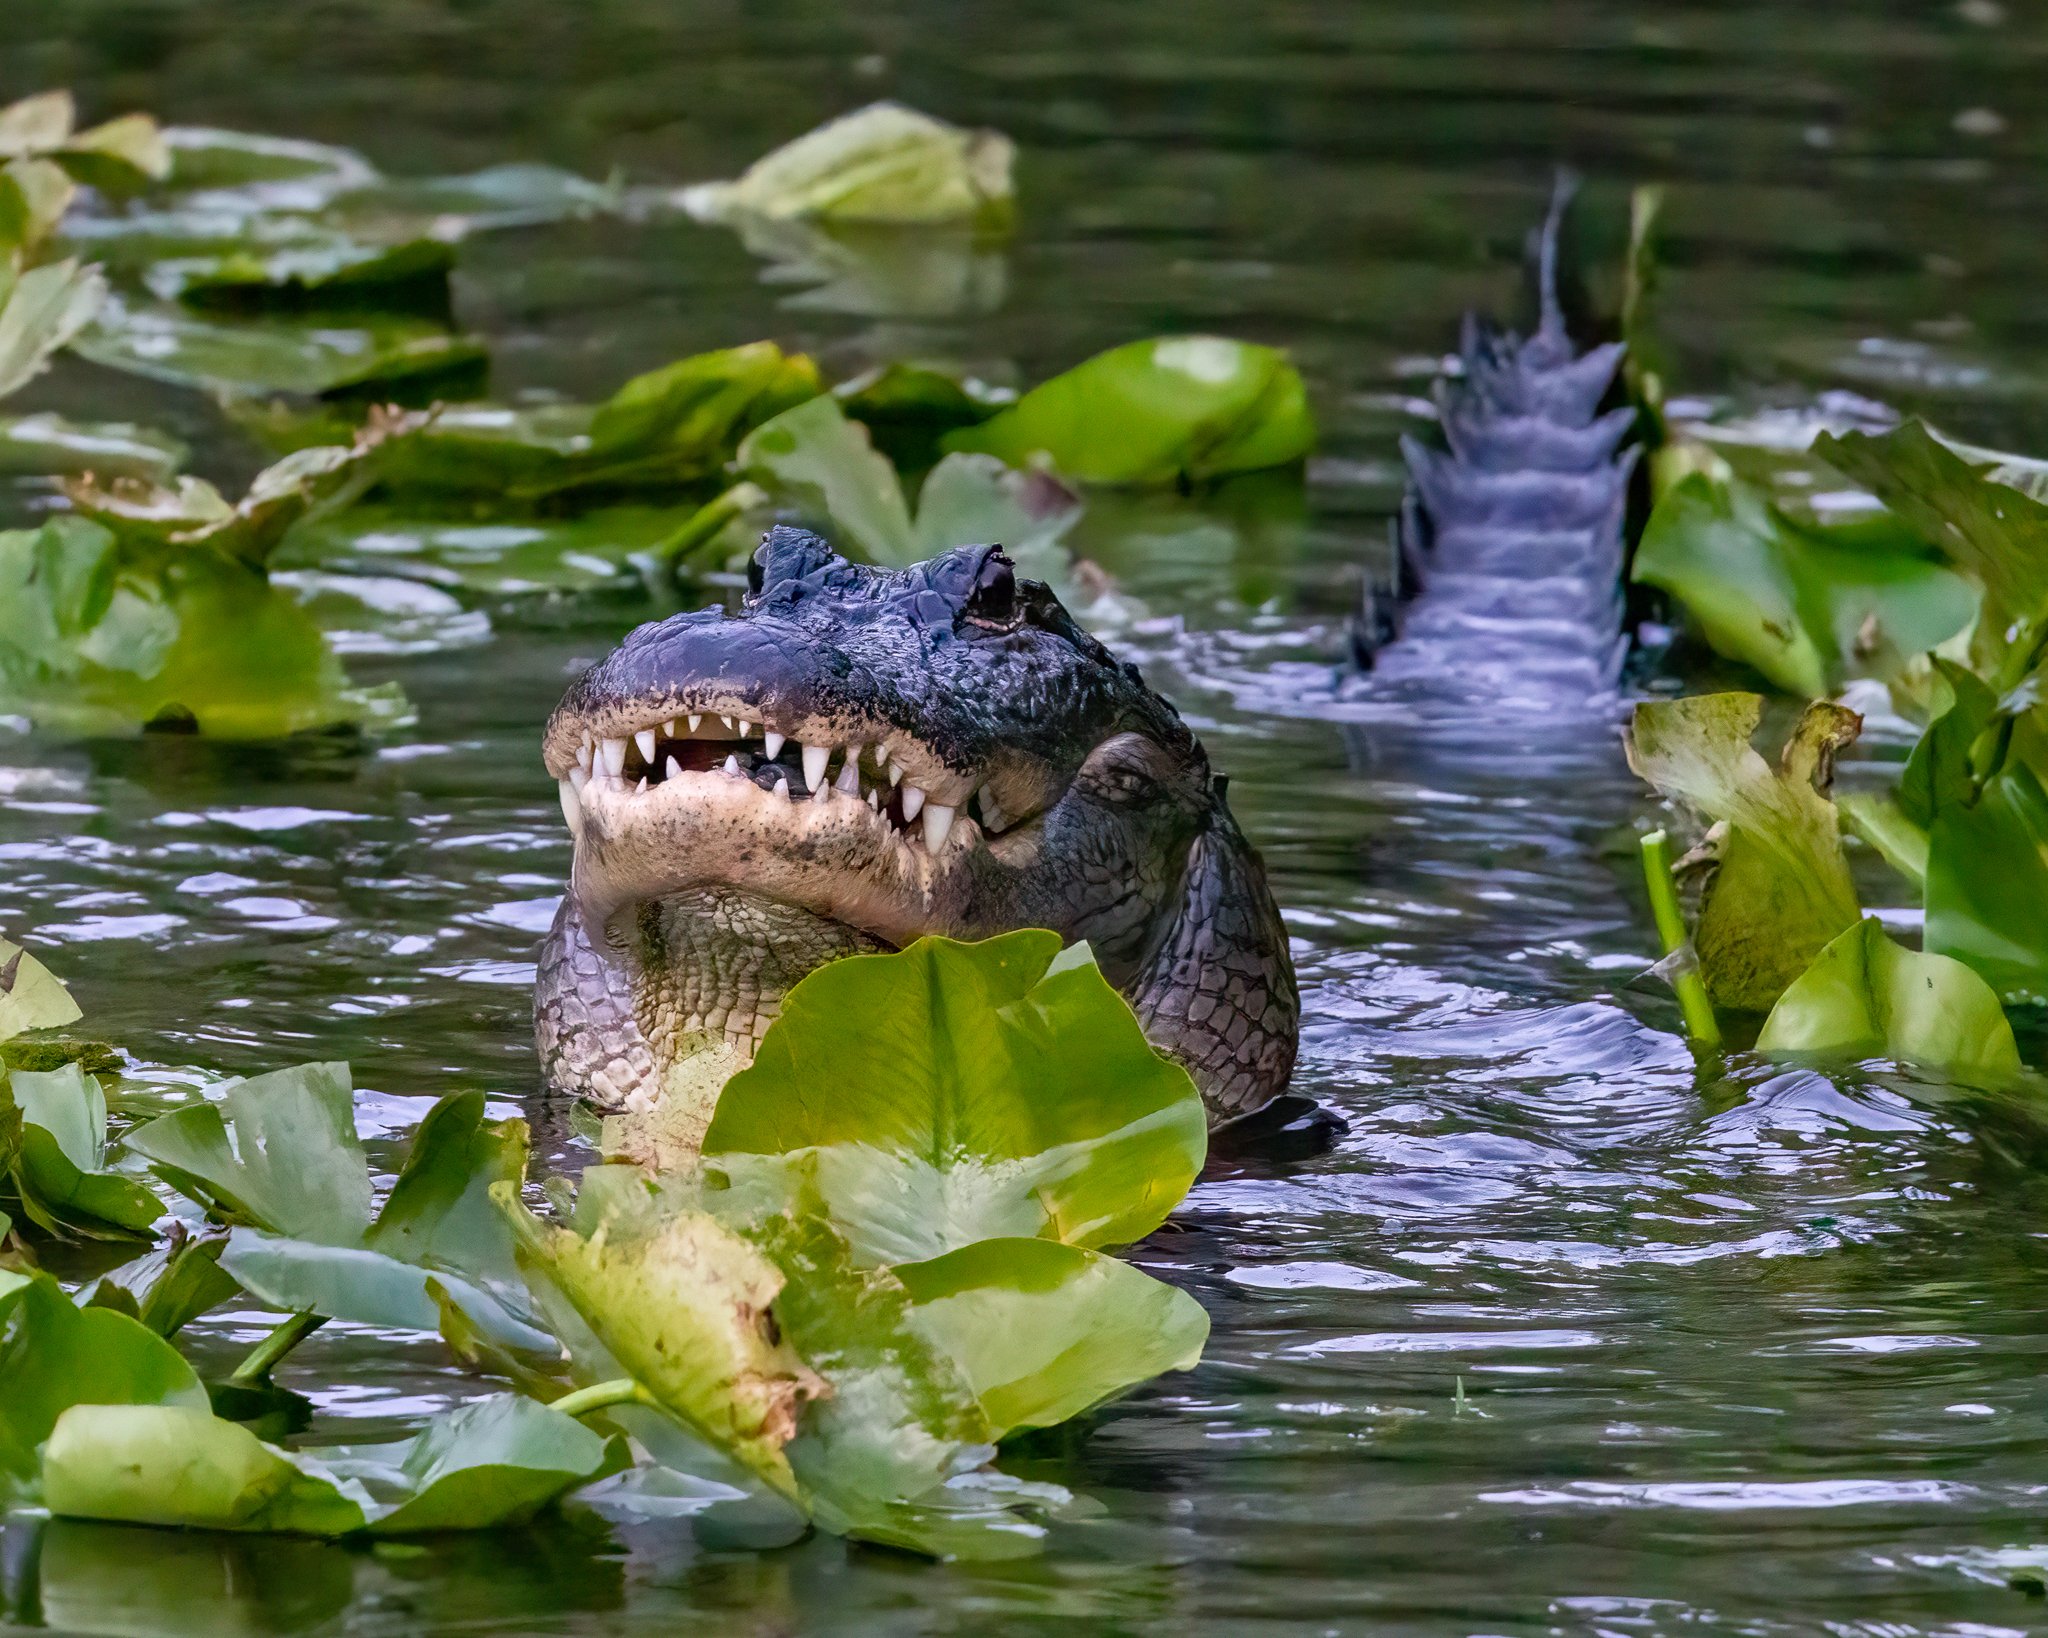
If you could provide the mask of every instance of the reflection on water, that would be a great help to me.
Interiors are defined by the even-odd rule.
[[[1020,139],[1021,232],[1005,252],[945,243],[906,261],[839,240],[750,244],[660,210],[602,210],[467,239],[455,283],[460,328],[489,341],[493,395],[590,398],[679,353],[765,335],[818,353],[836,379],[908,355],[1015,386],[1139,332],[1207,327],[1293,348],[1326,430],[1305,491],[1252,479],[1203,497],[1095,497],[1072,538],[1116,577],[1138,611],[1116,635],[1201,728],[1273,870],[1295,939],[1307,1012],[1300,1089],[1336,1116],[1234,1141],[1140,1262],[1196,1293],[1216,1322],[1204,1365],[1018,1449],[1011,1465],[1097,1499],[1042,1561],[971,1573],[818,1540],[766,1555],[696,1538],[686,1518],[581,1506],[522,1535],[359,1548],[59,1524],[6,1531],[0,1577],[8,1617],[70,1631],[149,1633],[1228,1631],[2017,1633],[2037,1627],[2042,1569],[2044,1123],[2025,1102],[1985,1103],[1884,1073],[1827,1075],[1744,1060],[1702,1076],[1655,986],[1626,828],[1646,810],[1603,723],[1455,748],[1345,694],[1333,667],[1362,568],[1383,569],[1397,453],[1465,305],[1512,302],[1520,242],[1561,159],[1589,174],[1582,238],[1593,296],[1611,300],[1627,184],[1668,181],[1674,378],[1743,409],[1794,411],[1849,388],[2000,446],[2048,448],[2039,20],[2018,5],[1777,7],[1157,6],[703,8],[386,0],[328,9],[78,0],[0,15],[0,92],[75,82],[88,104],[355,145],[390,175],[450,176],[516,158],[655,190],[723,174],[826,115],[886,94]],[[462,1085],[527,1096],[530,963],[569,857],[536,731],[570,674],[659,608],[617,562],[661,533],[659,515],[536,524],[358,513],[296,559],[294,587],[368,683],[397,679],[421,712],[406,736],[256,747],[0,739],[0,926],[31,930],[104,1032],[150,1062],[240,1072],[318,1056],[353,1060],[372,1154],[384,1164],[429,1097]],[[388,1435],[475,1388],[431,1341],[331,1325],[308,1343],[295,1384],[342,1383],[321,1405],[354,1439]],[[253,469],[260,453],[200,396],[65,363],[22,406],[164,425],[222,477]],[[230,1311],[197,1328],[207,1357],[228,1358],[263,1318]]]

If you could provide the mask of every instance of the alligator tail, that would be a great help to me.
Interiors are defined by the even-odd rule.
[[[1411,482],[1393,528],[1394,576],[1391,584],[1368,585],[1351,632],[1354,655],[1378,693],[1390,689],[1491,709],[1521,705],[1547,714],[1611,700],[1626,648],[1623,624],[1624,511],[1637,449],[1623,447],[1636,419],[1630,407],[1599,414],[1623,353],[1619,342],[1580,352],[1569,335],[1558,293],[1558,245],[1577,178],[1561,172],[1546,221],[1532,246],[1539,300],[1539,327],[1527,339],[1469,315],[1464,322],[1458,373],[1439,382],[1436,396],[1446,448],[1401,440]]]

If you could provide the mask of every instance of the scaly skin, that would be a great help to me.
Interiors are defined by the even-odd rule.
[[[578,840],[571,889],[540,957],[535,1032],[549,1086],[613,1108],[657,1097],[670,1066],[709,1036],[749,1053],[791,985],[823,961],[936,933],[971,939],[1034,925],[1089,942],[1105,975],[1131,999],[1154,1043],[1188,1066],[1216,1123],[1254,1111],[1284,1090],[1295,1056],[1299,1003],[1284,931],[1258,859],[1237,828],[1199,742],[1140,676],[1079,629],[1047,587],[1016,579],[997,548],[962,548],[900,572],[853,566],[803,530],[775,528],[756,555],[752,588],[736,616],[710,609],[641,628],[572,687],[546,729],[544,756]]]

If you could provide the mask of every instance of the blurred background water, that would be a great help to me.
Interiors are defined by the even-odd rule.
[[[1010,247],[792,265],[667,213],[561,221],[467,240],[455,275],[457,318],[490,345],[493,394],[592,397],[672,356],[764,336],[815,353],[835,377],[909,355],[1024,384],[1134,335],[1200,328],[1287,346],[1305,373],[1325,437],[1304,489],[1260,478],[1196,498],[1096,499],[1075,537],[1145,608],[1117,640],[1202,730],[1272,871],[1295,938],[1307,1012],[1299,1088],[1348,1124],[1323,1151],[1285,1134],[1223,1147],[1175,1223],[1135,1255],[1203,1300],[1216,1324],[1205,1362],[1016,1454],[1102,1504],[1036,1561],[989,1571],[935,1567],[822,1539],[770,1556],[717,1550],[680,1522],[616,1525],[577,1511],[520,1535],[374,1549],[55,1525],[40,1561],[43,1616],[57,1630],[134,1633],[825,1632],[1945,1633],[2038,1631],[2048,1562],[2041,1120],[1893,1075],[1696,1066],[1649,962],[1627,828],[1650,811],[1605,728],[1531,756],[1475,761],[1323,707],[1347,612],[1400,494],[1397,449],[1467,306],[1513,310],[1521,242],[1561,161],[1589,177],[1576,238],[1591,296],[1612,311],[1630,186],[1668,184],[1668,270],[1658,312],[1680,390],[1746,410],[1856,392],[1985,442],[2047,454],[2048,23],[2036,5],[1377,4],[659,5],[647,0],[330,0],[280,8],[207,0],[12,0],[0,16],[0,96],[70,84],[92,118],[123,111],[346,144],[401,178],[528,160],[659,187],[725,174],[826,117],[884,95],[1018,140],[1021,224]],[[254,748],[0,736],[0,921],[71,981],[93,1028],[148,1060],[238,1073],[321,1056],[353,1062],[372,1137],[401,1136],[435,1094],[479,1084],[510,1110],[534,1092],[527,989],[569,855],[536,731],[571,674],[664,605],[631,584],[572,597],[432,596],[401,578],[339,590],[353,675],[402,683],[420,719],[396,737]],[[478,1388],[424,1340],[331,1325],[287,1373],[356,1437],[389,1433]],[[175,428],[209,477],[240,481],[263,456],[205,397],[66,360],[23,403]],[[202,1345],[227,1357],[267,1324],[254,1312],[210,1319]],[[451,546],[497,561],[518,542],[470,533]],[[0,494],[12,522],[48,499],[22,485]]]

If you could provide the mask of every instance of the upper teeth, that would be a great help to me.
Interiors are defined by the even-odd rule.
[[[624,739],[605,739],[601,744],[600,749],[606,773],[613,777],[619,777],[623,772],[626,750],[626,745]]]
[[[657,735],[653,728],[636,731],[633,737],[643,762],[651,766],[654,761],[656,751]]]
[[[805,744],[801,750],[805,784],[814,790],[821,784],[831,753],[831,746]]]

